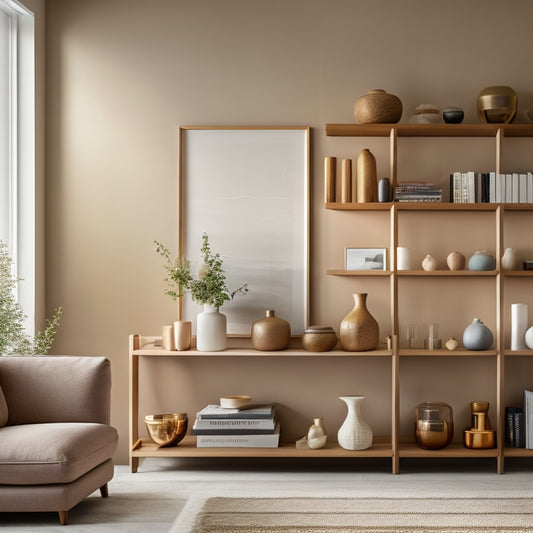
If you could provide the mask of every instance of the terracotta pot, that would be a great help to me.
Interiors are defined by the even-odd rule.
[[[381,89],[374,89],[359,98],[354,105],[354,116],[357,122],[362,124],[381,123],[398,123],[401,117],[403,108],[401,100],[396,96],[388,93]]]
[[[340,327],[340,342],[343,349],[347,351],[366,351],[375,349],[379,344],[379,326],[377,322],[368,310],[366,305],[367,293],[357,293],[353,295],[355,305],[348,315],[342,321]]]
[[[358,156],[357,161],[357,169],[356,180],[357,186],[356,201],[360,203],[377,202],[377,184],[376,161],[372,153],[367,149],[363,149]]]
[[[251,335],[252,344],[254,349],[262,351],[277,351],[285,349],[289,346],[290,340],[290,325],[288,321],[275,316],[275,310],[267,310],[264,318],[257,320],[252,324]]]

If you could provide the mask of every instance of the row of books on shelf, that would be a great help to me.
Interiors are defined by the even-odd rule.
[[[469,171],[467,172],[455,172],[450,175],[450,202],[455,203],[533,203],[533,172],[512,173],[480,172]]]
[[[238,447],[275,448],[279,447],[280,427],[275,415],[275,408],[274,404],[254,405],[238,408],[224,408],[216,404],[210,404],[197,413],[196,419],[191,430],[191,435],[197,436],[197,447]]]
[[[520,448],[533,449],[533,391],[525,389],[524,392],[523,407],[505,407],[505,445],[509,447],[515,447]]]

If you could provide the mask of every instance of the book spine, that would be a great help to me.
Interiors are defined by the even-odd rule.
[[[279,433],[268,435],[255,435],[225,436],[201,435],[197,436],[197,448],[212,448],[217,447],[232,448],[243,447],[266,448],[277,448],[279,445]]]
[[[505,410],[505,446],[510,447],[514,447],[514,408],[506,407]]]
[[[525,437],[523,429],[523,418],[524,416],[522,410],[518,410],[513,413],[513,447],[525,448]]]
[[[268,419],[196,419],[193,429],[198,430],[265,430],[269,430],[273,431],[275,427],[275,422],[273,418]]]

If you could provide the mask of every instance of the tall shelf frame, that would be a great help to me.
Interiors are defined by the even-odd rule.
[[[392,354],[393,368],[392,387],[393,415],[391,437],[393,452],[393,473],[400,473],[400,457],[495,457],[497,461],[497,473],[504,473],[504,456],[519,457],[533,457],[533,451],[521,448],[504,448],[504,429],[505,357],[510,355],[531,356],[533,351],[512,352],[506,349],[503,329],[504,317],[504,284],[506,276],[532,276],[533,272],[503,272],[500,261],[504,247],[503,236],[505,211],[533,211],[533,204],[485,204],[421,203],[349,203],[331,202],[325,204],[326,209],[360,211],[390,211],[390,259],[391,333],[393,339]],[[454,444],[441,450],[425,450],[400,442],[399,420],[400,416],[400,359],[404,356],[414,356],[433,357],[437,356],[460,357],[492,356],[496,357],[496,425],[497,445],[495,449],[481,450],[471,450]],[[496,324],[495,349],[479,352],[463,350],[454,351],[442,350],[407,350],[399,348],[399,314],[398,291],[399,278],[404,276],[441,277],[491,276],[495,278],[496,290]],[[420,211],[428,213],[440,211],[494,212],[494,225],[496,256],[497,262],[495,271],[449,271],[443,270],[428,272],[422,270],[398,271],[396,260],[399,222],[398,215],[402,211]],[[389,137],[391,187],[395,187],[398,180],[398,137],[490,137],[495,139],[495,172],[501,174],[503,166],[503,141],[505,137],[533,137],[533,125],[471,124],[431,124],[417,125],[375,124],[369,125],[347,124],[326,124],[326,135],[348,137]],[[346,272],[329,270],[328,275],[346,275]]]

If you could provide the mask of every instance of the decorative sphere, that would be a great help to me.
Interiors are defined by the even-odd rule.
[[[527,330],[525,334],[525,342],[527,346],[529,349],[533,349],[533,326],[528,329]]]
[[[466,328],[463,334],[463,344],[466,349],[480,351],[489,349],[493,342],[493,335],[489,328],[479,319],[475,318],[471,324]]]
[[[381,89],[374,89],[359,98],[354,105],[354,116],[357,122],[362,124],[381,123],[398,123],[402,115],[403,107],[401,101],[397,96],[388,93]]]

